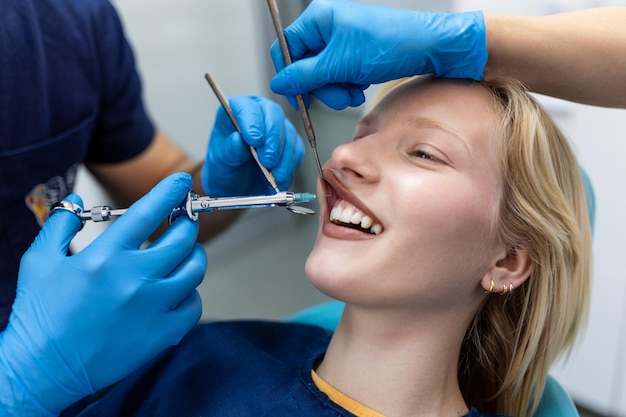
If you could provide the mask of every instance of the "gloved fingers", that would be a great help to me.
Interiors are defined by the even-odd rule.
[[[178,264],[176,268],[167,275],[162,278],[157,278],[152,281],[154,288],[153,299],[168,310],[174,310],[201,283],[205,275],[207,266],[207,259],[206,254],[203,248],[200,244],[196,244],[190,254]]]
[[[203,167],[201,177],[203,187],[207,194],[216,197],[222,197],[226,195],[236,195],[248,187],[241,178],[247,178],[246,171],[250,171],[250,167],[245,168],[247,163],[253,160],[249,147],[238,132],[234,132],[227,136],[222,136],[214,130],[209,143],[209,147],[205,163]]]
[[[354,84],[328,73],[319,70],[320,66],[325,68],[333,65],[320,65],[320,61],[323,57],[323,53],[319,56],[308,58],[298,61],[283,69],[274,76],[270,82],[270,88],[277,94],[285,95],[292,106],[297,109],[297,105],[293,96],[300,94],[305,95],[306,108],[309,107],[309,93],[313,94],[316,98],[329,107],[338,110],[348,107],[358,107],[365,101],[364,90],[368,88],[370,84]]]
[[[67,210],[56,210],[44,224],[40,232],[36,238],[31,248],[44,248],[48,251],[52,248],[56,249],[58,254],[63,256],[67,255],[70,242],[82,227],[82,222],[78,216]],[[82,209],[83,205],[82,199],[77,194],[70,194],[63,200],[78,204]]]
[[[301,164],[305,151],[305,147],[304,143],[298,134],[294,126],[287,119],[285,122],[285,135],[286,139],[282,157],[281,158],[278,165],[274,167],[272,172],[280,190],[285,190],[289,188],[297,171]]]
[[[333,80],[328,80],[326,74],[321,74],[319,64],[320,56],[311,56],[294,62],[278,71],[276,75],[270,80],[270,89],[277,94],[288,96],[294,96],[301,94],[309,93],[319,88]]]
[[[167,338],[166,342],[170,345],[177,345],[183,337],[196,325],[202,314],[202,303],[201,298],[197,290],[193,290],[173,309],[163,316],[159,327],[170,330],[167,332],[161,331],[160,334]]]
[[[324,49],[329,38],[332,29],[333,15],[332,7],[321,6],[314,2],[305,9],[305,10],[293,23],[283,30],[292,60],[294,62],[318,52]],[[277,72],[283,69],[285,65],[279,42],[276,39],[270,47],[270,54],[273,60]]]
[[[140,251],[142,258],[141,263],[147,268],[141,271],[150,276],[160,277],[170,275],[196,248],[196,240],[199,227],[199,222],[195,222],[183,216],[179,216],[163,234],[154,242],[148,247]]]
[[[298,95],[302,95],[304,100],[305,108],[309,109],[310,103],[310,98],[309,91],[303,91],[302,89],[296,88],[292,91],[296,91],[292,94],[283,93],[284,88],[289,88],[293,82],[298,81],[298,74],[292,75],[297,78],[287,78],[287,80],[282,79],[282,77],[289,77],[289,75],[282,74],[278,81],[270,81],[270,87],[274,92],[285,96],[287,100],[294,109],[299,110],[295,96]],[[285,66],[285,65],[278,41],[274,41],[270,49],[270,54],[273,60],[277,74],[281,73]],[[272,83],[277,83],[276,90],[272,84]]]
[[[363,91],[369,87],[369,84],[365,85],[346,83],[341,83],[339,84],[328,84],[317,89],[312,93],[316,98],[329,107],[336,110],[341,110],[347,107],[357,107],[365,102],[365,96]]]
[[[305,58],[314,57],[327,46],[325,42],[316,43],[317,47],[313,49],[309,48],[306,43],[302,42],[300,38],[290,32],[290,28],[285,29],[285,34],[288,39],[287,41],[292,61],[292,64]],[[270,55],[277,73],[281,71],[286,67],[283,55],[278,40],[275,40],[270,48]]]
[[[230,132],[225,135],[220,134],[214,131],[210,139],[208,153],[206,162],[212,166],[206,168],[217,171],[219,170],[212,167],[217,167],[236,168],[246,163],[251,157],[249,146],[238,132]]]
[[[270,56],[273,62],[275,70],[277,73],[281,71],[286,67],[284,59],[278,40],[277,39],[271,44],[269,52],[270,52]]]
[[[250,96],[230,96],[228,99],[234,115],[238,122],[243,138],[248,145],[255,147],[263,145],[265,130],[265,117],[261,103],[258,97]]]
[[[257,149],[258,156],[262,165],[271,170],[279,161],[284,142],[284,122],[285,118],[284,113],[278,104],[264,97],[252,96],[245,97],[234,97],[230,98],[230,104],[241,129],[243,138],[247,144]]]
[[[295,96],[285,96],[285,97],[291,106],[297,111],[299,111],[299,109],[296,98]],[[307,94],[302,94],[303,99],[305,108],[307,109],[310,107],[310,103],[311,99],[310,94],[306,93]]]
[[[276,103],[264,97],[251,97],[250,101],[255,104],[248,106],[248,111],[242,114],[262,115],[262,124],[258,124],[258,130],[253,131],[243,130],[244,140],[257,149],[259,160],[264,167],[271,170],[278,164],[282,157],[284,144],[286,140],[285,127],[286,118],[282,108]],[[248,136],[249,133],[254,133],[254,136]],[[245,123],[246,119],[239,119]],[[253,107],[258,105],[258,109]]]
[[[186,173],[175,173],[162,180],[149,192],[135,203],[119,218],[97,238],[98,242],[107,245],[113,245],[117,247],[138,248],[155,230],[163,220],[167,218],[171,211],[185,199],[191,188],[192,180],[190,175]]]
[[[239,168],[252,159],[248,144],[236,130],[232,122],[223,107],[219,106],[216,116],[216,121],[212,130],[209,142],[205,164],[202,171],[202,180],[203,186],[209,195],[213,195],[214,191],[211,187],[220,184],[224,184],[228,182],[230,178],[224,178],[224,175],[229,176],[238,172]],[[234,99],[230,102],[234,104],[238,101]]]

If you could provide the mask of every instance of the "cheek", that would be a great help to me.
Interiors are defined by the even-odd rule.
[[[495,207],[491,193],[468,187],[448,187],[442,186],[435,192],[422,193],[420,198],[413,198],[412,209],[404,215],[402,221],[393,223],[401,239],[396,240],[395,251],[409,257],[409,262],[418,262],[422,265],[445,270],[449,273],[460,272],[465,264],[477,262],[483,264],[481,257],[490,256],[490,250],[495,247],[494,221]],[[446,268],[446,263],[452,269]],[[428,260],[421,259],[425,256]],[[394,215],[397,219],[400,215]]]

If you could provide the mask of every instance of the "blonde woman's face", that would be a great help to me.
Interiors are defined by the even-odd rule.
[[[493,225],[501,186],[493,145],[497,132],[492,100],[482,86],[450,81],[433,81],[420,85],[403,86],[380,104],[357,125],[354,141],[338,146],[324,167],[324,175],[328,182],[319,184],[318,195],[329,197],[320,199],[320,226],[317,241],[307,261],[306,270],[311,282],[322,291],[336,298],[358,304],[434,309],[456,304],[468,296],[475,300],[483,293],[479,281],[505,252],[495,237]]]

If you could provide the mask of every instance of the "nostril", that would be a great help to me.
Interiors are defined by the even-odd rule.
[[[350,181],[351,178],[360,182],[365,181],[374,181],[378,175],[377,162],[374,155],[376,154],[376,142],[365,139],[359,139],[354,141],[337,146],[332,153],[332,157],[328,162],[327,166],[335,169],[340,172],[340,177],[345,181]]]

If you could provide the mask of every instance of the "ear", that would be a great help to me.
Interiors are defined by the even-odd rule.
[[[489,271],[481,280],[481,286],[484,288],[485,292],[506,293],[515,288],[519,288],[530,276],[534,269],[534,262],[524,248],[514,247],[505,252]]]

